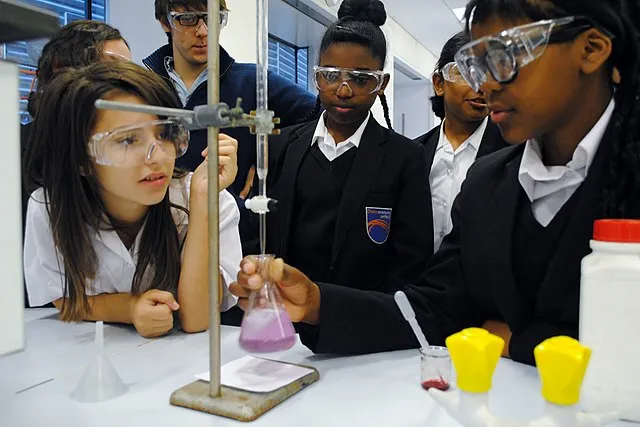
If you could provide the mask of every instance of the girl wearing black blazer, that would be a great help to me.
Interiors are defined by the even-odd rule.
[[[315,280],[377,291],[395,291],[408,281],[416,280],[433,251],[433,242],[427,167],[424,148],[378,123],[369,111],[377,98],[381,100],[389,128],[391,127],[384,91],[389,81],[389,75],[383,72],[386,55],[386,41],[380,27],[386,20],[385,8],[379,0],[346,0],[339,11],[340,20],[328,29],[323,39],[314,78],[319,93],[317,113],[324,106],[323,115],[309,123],[284,129],[281,135],[272,139],[270,145],[270,195],[278,200],[278,210],[268,215],[268,249],[291,263],[300,266]]]

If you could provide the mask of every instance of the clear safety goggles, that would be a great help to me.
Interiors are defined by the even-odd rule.
[[[168,16],[168,20],[172,28],[181,31],[189,29],[197,28],[201,19],[206,27],[207,24],[208,14],[207,12],[170,12]],[[219,11],[219,20],[220,28],[224,28],[228,21],[228,11]]]
[[[512,28],[497,34],[484,37],[466,44],[455,54],[455,61],[461,74],[474,91],[478,92],[487,79],[488,73],[498,83],[510,83],[517,77],[519,69],[531,63],[543,54],[547,45],[555,43],[564,43],[572,40],[587,29],[597,27],[595,23],[587,17],[581,16],[570,16],[563,18],[544,20]],[[609,32],[598,27],[602,31],[609,37],[614,38]]]
[[[368,95],[380,90],[384,81],[384,71],[370,71],[347,69],[342,68],[314,66],[314,79],[316,88],[320,91],[324,91],[335,92],[344,85],[348,87],[354,95]]]
[[[188,150],[189,132],[179,121],[169,119],[153,121],[115,129],[110,131],[93,135],[88,147],[89,155],[95,159],[96,163],[102,165],[124,167],[140,165],[145,163],[154,162],[162,163],[181,157]]]
[[[467,83],[465,79],[462,75],[456,63],[454,62],[449,62],[438,71],[444,80],[448,81],[455,84],[462,84],[466,85]]]

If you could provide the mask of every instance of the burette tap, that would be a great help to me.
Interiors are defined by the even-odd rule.
[[[279,129],[275,129],[275,125],[280,123],[280,119],[274,117],[274,112],[263,109],[259,109],[255,111],[251,111],[250,116],[254,124],[249,127],[252,134],[257,134],[257,157],[256,172],[258,179],[258,194],[255,196],[245,201],[245,207],[253,212],[257,214],[263,215],[276,209],[277,201],[267,196],[266,191],[266,183],[268,172],[268,135],[276,135],[280,133]]]

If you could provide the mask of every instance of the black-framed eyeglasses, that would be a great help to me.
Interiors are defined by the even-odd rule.
[[[197,27],[201,19],[207,25],[208,13],[206,12],[170,12],[168,18],[170,25],[175,29],[180,30],[186,27]],[[228,11],[220,11],[220,27],[224,28],[228,21]]]

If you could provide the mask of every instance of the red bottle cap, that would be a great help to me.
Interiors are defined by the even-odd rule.
[[[614,219],[616,220],[608,219],[604,220],[597,220],[594,224],[594,232],[593,239],[597,241],[607,242],[628,243],[640,243],[640,220]]]

